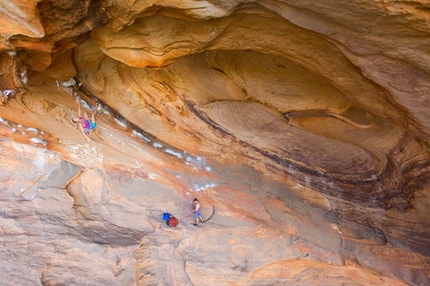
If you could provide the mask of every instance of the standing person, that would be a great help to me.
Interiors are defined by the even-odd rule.
[[[204,222],[200,214],[200,204],[197,198],[194,198],[193,203],[193,209],[192,211],[194,214],[196,221],[194,224],[194,225],[198,225],[200,220],[200,222],[204,223]]]
[[[84,116],[81,116],[81,109],[80,98],[76,96],[76,100],[78,105],[78,116],[73,118],[72,117],[72,121],[79,125],[78,126],[83,135],[88,139],[86,140],[90,140],[88,136],[90,130],[91,130],[95,129],[97,125],[95,121],[95,117],[98,107],[99,103],[97,102],[93,112],[91,115],[91,119],[88,119],[88,116],[86,112],[84,112]]]

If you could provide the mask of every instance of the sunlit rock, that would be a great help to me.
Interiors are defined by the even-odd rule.
[[[230,2],[186,1],[13,1],[0,1],[0,152],[1,156],[0,189],[0,278],[4,285],[278,285],[343,285],[428,285],[430,264],[430,156],[429,45],[430,7],[424,1],[396,2],[294,1]],[[82,115],[95,113],[97,126],[85,138],[74,121],[80,103]],[[190,201],[198,196],[206,223],[194,227]],[[160,215],[167,211],[179,220],[178,226],[170,229]]]

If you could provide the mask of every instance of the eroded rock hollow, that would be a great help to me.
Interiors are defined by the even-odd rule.
[[[0,5],[0,159],[0,279],[4,285],[430,285],[430,4],[426,1],[219,1],[1,0]],[[95,114],[97,127],[84,136],[74,121],[80,105],[82,113]],[[214,214],[207,223],[194,227],[190,201],[195,197],[199,198],[204,219]],[[170,229],[161,218],[164,211],[178,217],[179,225]]]

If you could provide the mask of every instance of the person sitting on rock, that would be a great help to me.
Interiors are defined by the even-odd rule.
[[[99,103],[97,102],[93,112],[91,115],[91,119],[88,118],[88,115],[85,111],[82,117],[81,113],[81,109],[80,98],[76,96],[76,100],[78,105],[78,116],[73,118],[72,117],[72,121],[79,125],[78,126],[83,135],[88,139],[86,140],[90,140],[88,136],[90,130],[91,130],[95,129],[97,125],[95,121],[96,114],[98,107]]]
[[[203,224],[204,222],[200,214],[200,204],[198,199],[196,198],[194,198],[193,203],[193,209],[192,211],[194,214],[196,221],[194,224],[194,225],[198,225],[200,220]]]

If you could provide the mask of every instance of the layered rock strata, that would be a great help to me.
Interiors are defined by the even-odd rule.
[[[429,189],[430,184],[429,45],[430,6],[424,1],[370,3],[335,1],[268,1],[219,3],[215,1],[13,1],[1,1],[0,74],[0,147],[2,156],[0,204],[2,263],[1,279],[7,285],[285,285],[406,285],[425,285],[430,282]],[[87,141],[72,121],[77,112],[76,97],[86,113],[97,112],[97,126]],[[193,227],[189,200],[196,196],[201,199],[203,216],[208,217],[214,205],[217,214],[205,226]],[[170,230],[160,218],[163,211],[168,211],[180,219],[179,227]]]

